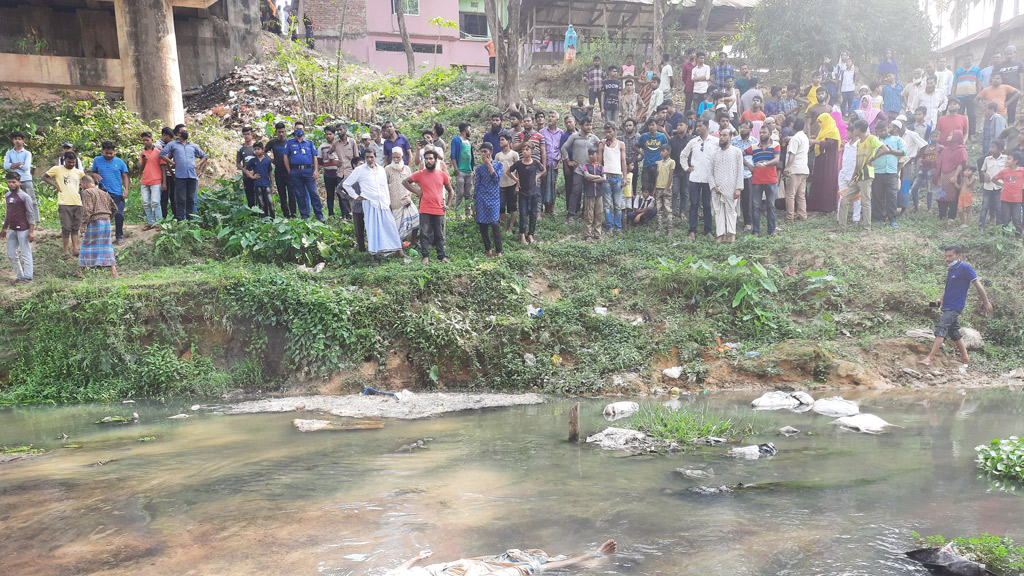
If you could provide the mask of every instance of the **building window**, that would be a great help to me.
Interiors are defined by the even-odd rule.
[[[376,51],[387,52],[404,52],[404,45],[400,42],[392,42],[376,41]],[[435,45],[431,44],[412,43],[413,53],[425,53],[430,54],[434,53]],[[443,45],[437,45],[437,54],[443,54]]]
[[[486,15],[482,13],[464,12],[460,12],[460,30],[464,36],[477,37],[483,38],[488,37],[488,27]]]
[[[419,16],[420,12],[419,5],[421,0],[404,0],[405,5],[405,15]],[[399,3],[403,1],[403,0],[392,0],[392,14],[397,14],[399,9]]]

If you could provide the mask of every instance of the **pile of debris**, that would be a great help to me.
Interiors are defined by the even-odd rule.
[[[228,74],[205,86],[183,92],[187,114],[198,115],[208,114],[221,118],[225,126],[237,129],[250,124],[270,111],[278,115],[296,116],[300,111],[299,101],[289,75],[274,64],[252,64],[236,68]]]

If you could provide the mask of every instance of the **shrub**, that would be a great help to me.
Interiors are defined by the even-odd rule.
[[[1016,436],[1012,436],[1007,439],[995,439],[987,446],[983,445],[975,447],[978,454],[977,464],[981,468],[992,474],[1024,483],[1024,442]]]

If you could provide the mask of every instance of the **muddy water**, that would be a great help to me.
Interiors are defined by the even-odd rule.
[[[0,573],[14,575],[96,574],[199,575],[305,574],[336,575],[378,574],[427,547],[437,561],[535,546],[553,553],[581,551],[609,537],[619,541],[621,553],[611,563],[587,572],[604,574],[801,575],[824,574],[867,575],[924,574],[898,555],[913,546],[910,531],[956,535],[987,531],[1024,540],[1024,496],[997,490],[974,469],[974,447],[995,437],[1021,433],[1024,393],[1005,389],[860,396],[865,410],[905,427],[877,437],[839,431],[823,416],[782,412],[753,414],[747,406],[756,393],[685,396],[682,403],[705,404],[737,419],[747,418],[767,433],[751,440],[775,442],[780,454],[770,461],[736,462],[723,457],[724,448],[698,449],[670,456],[632,457],[564,442],[569,401],[556,399],[542,405],[459,413],[418,421],[390,422],[381,430],[301,434],[290,428],[291,414],[228,416],[201,414],[183,421],[165,418],[187,409],[179,405],[80,406],[0,409],[0,445],[34,444],[50,450],[42,456],[0,465]],[[716,476],[703,484],[754,483],[762,488],[718,497],[699,497],[685,490],[702,482],[682,478],[676,468],[712,468]],[[600,401],[585,402],[581,422],[584,432],[604,428]],[[134,412],[142,416],[139,424],[115,427],[92,425],[97,418]],[[786,424],[806,432],[787,439],[770,432]],[[432,438],[421,451],[395,451],[420,438]],[[61,448],[61,431],[82,448]]]

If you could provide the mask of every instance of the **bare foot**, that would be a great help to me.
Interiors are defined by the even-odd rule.
[[[441,261],[443,263],[450,263],[450,261],[449,259],[445,257],[446,258],[442,258]]]
[[[424,257],[422,260],[422,264],[424,265],[428,265],[429,263],[429,257]]]
[[[932,360],[930,357],[926,357],[918,362],[919,365],[926,366],[930,366],[932,362]]]
[[[492,258],[493,257],[493,253],[491,250],[487,250],[484,255],[488,258]]]
[[[957,360],[957,361],[965,365],[970,363],[969,358],[968,356],[964,356],[958,359]]]

